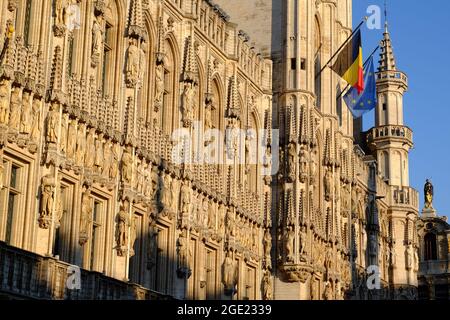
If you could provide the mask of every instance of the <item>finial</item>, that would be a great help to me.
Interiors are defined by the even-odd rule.
[[[388,33],[388,17],[387,4],[387,0],[385,0],[384,3],[384,7],[385,23],[385,33]]]

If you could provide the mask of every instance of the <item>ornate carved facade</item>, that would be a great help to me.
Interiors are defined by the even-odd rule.
[[[379,95],[376,128],[359,136],[358,124],[336,98],[336,87],[346,87],[328,70],[316,78],[316,71],[351,33],[351,1],[300,1],[302,15],[294,14],[290,0],[268,8],[270,1],[262,1],[264,10],[283,11],[262,33],[240,7],[250,5],[256,1],[219,1],[248,32],[254,31],[256,41],[254,45],[221,8],[206,0],[69,0],[16,1],[0,0],[0,58],[0,237],[3,262],[14,266],[1,272],[28,272],[34,277],[54,279],[43,293],[41,287],[24,289],[15,283],[2,283],[0,291],[15,296],[55,298],[154,298],[156,293],[181,299],[340,299],[395,298],[416,296],[417,268],[408,258],[417,248],[415,225],[418,209],[417,192],[408,186],[408,152],[412,145],[412,131],[402,123],[402,97],[407,87],[407,76],[396,69],[389,34],[385,31],[377,83]],[[75,291],[64,285],[73,265],[82,268],[81,288]],[[367,290],[368,266],[377,266],[381,277],[381,290]],[[96,293],[82,284],[97,277],[105,285]],[[229,133],[225,138],[198,134],[210,128]],[[223,161],[197,161],[198,155]],[[246,133],[243,138],[235,134],[237,128]],[[279,129],[279,137],[270,130]],[[258,10],[254,18],[262,19]]]
[[[446,216],[439,216],[433,206],[434,191],[431,182],[427,180],[424,190],[424,207],[420,218],[417,224],[417,229],[419,241],[419,250],[414,256],[414,263],[419,263],[418,283],[419,287],[419,300],[448,300],[450,297],[450,274],[449,270],[450,252],[450,226]]]

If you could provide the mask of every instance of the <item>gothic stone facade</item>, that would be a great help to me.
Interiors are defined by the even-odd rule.
[[[221,8],[206,0],[0,0],[1,16],[0,121],[1,182],[0,205],[0,292],[13,297],[92,299],[148,299],[170,297],[182,299],[415,299],[417,283],[416,238],[417,195],[408,182],[408,153],[412,145],[412,131],[404,125],[402,97],[407,88],[407,76],[396,69],[389,33],[385,32],[377,84],[379,96],[375,128],[361,135],[359,124],[336,97],[345,86],[329,69],[316,77],[317,71],[351,32],[351,0],[328,1],[217,1],[253,36],[254,45]],[[200,129],[241,129],[254,133],[225,151],[217,147],[214,155],[230,160],[224,163],[175,162],[172,152],[181,142],[172,135],[179,128],[190,137],[182,140],[181,156],[188,160],[198,153],[186,141],[195,140]],[[376,266],[381,278],[381,289],[369,291],[366,285],[368,266]],[[249,153],[248,145],[260,139],[261,129],[279,129],[280,138],[267,134],[266,145],[259,145]],[[67,284],[75,265],[81,268],[81,286],[74,289]],[[221,144],[219,139],[208,138],[198,144],[208,147]],[[273,164],[281,163],[275,175],[263,175]],[[273,161],[253,162],[247,159],[254,154]],[[275,138],[281,147],[272,148]]]
[[[419,294],[418,296],[420,300],[448,300],[450,296],[450,273],[449,269],[450,265],[450,226],[447,221],[447,217],[441,217],[433,207],[431,202],[427,205],[427,199],[424,200],[426,204],[418,221],[417,226],[419,242],[420,243],[418,252],[420,260],[420,264],[418,276],[418,284]]]

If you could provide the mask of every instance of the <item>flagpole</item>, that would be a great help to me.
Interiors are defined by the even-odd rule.
[[[365,68],[365,67],[369,61],[369,60],[376,52],[379,48],[379,46],[377,46],[373,51],[369,57],[368,57],[364,63],[363,68]],[[336,99],[336,100],[340,100],[339,99],[344,93],[346,93],[347,90],[350,86],[350,84],[347,84],[347,85],[344,89],[339,95]]]
[[[367,20],[369,18],[365,17],[363,19],[357,27],[346,40],[333,55],[329,60],[316,75],[316,78],[322,73],[329,64],[339,53],[349,41],[353,36],[361,27]]]

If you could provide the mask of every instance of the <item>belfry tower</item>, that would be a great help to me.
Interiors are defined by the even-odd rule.
[[[417,239],[415,225],[418,215],[418,198],[417,191],[411,188],[409,184],[409,153],[413,146],[413,131],[405,125],[403,115],[403,97],[408,88],[408,79],[405,73],[397,69],[391,38],[388,28],[388,23],[386,22],[384,34],[381,44],[381,51],[378,71],[376,75],[376,80],[378,101],[375,113],[375,127],[368,132],[368,141],[372,151],[377,160],[378,174],[388,185],[388,190],[385,194],[379,194],[379,197],[385,197],[389,207],[387,214],[389,222],[389,233],[392,240],[390,252],[391,264],[389,281],[396,291],[409,290],[417,286],[417,271],[418,267],[417,246]]]
[[[404,125],[403,112],[403,97],[408,88],[408,80],[406,74],[401,71],[397,70],[390,34],[386,23],[384,37],[381,43],[381,51],[377,79],[378,104],[376,110],[374,135],[373,140],[376,150],[379,167],[379,172],[389,184],[401,187],[409,187],[409,164],[408,157],[410,149],[413,147],[412,132],[409,128]]]

